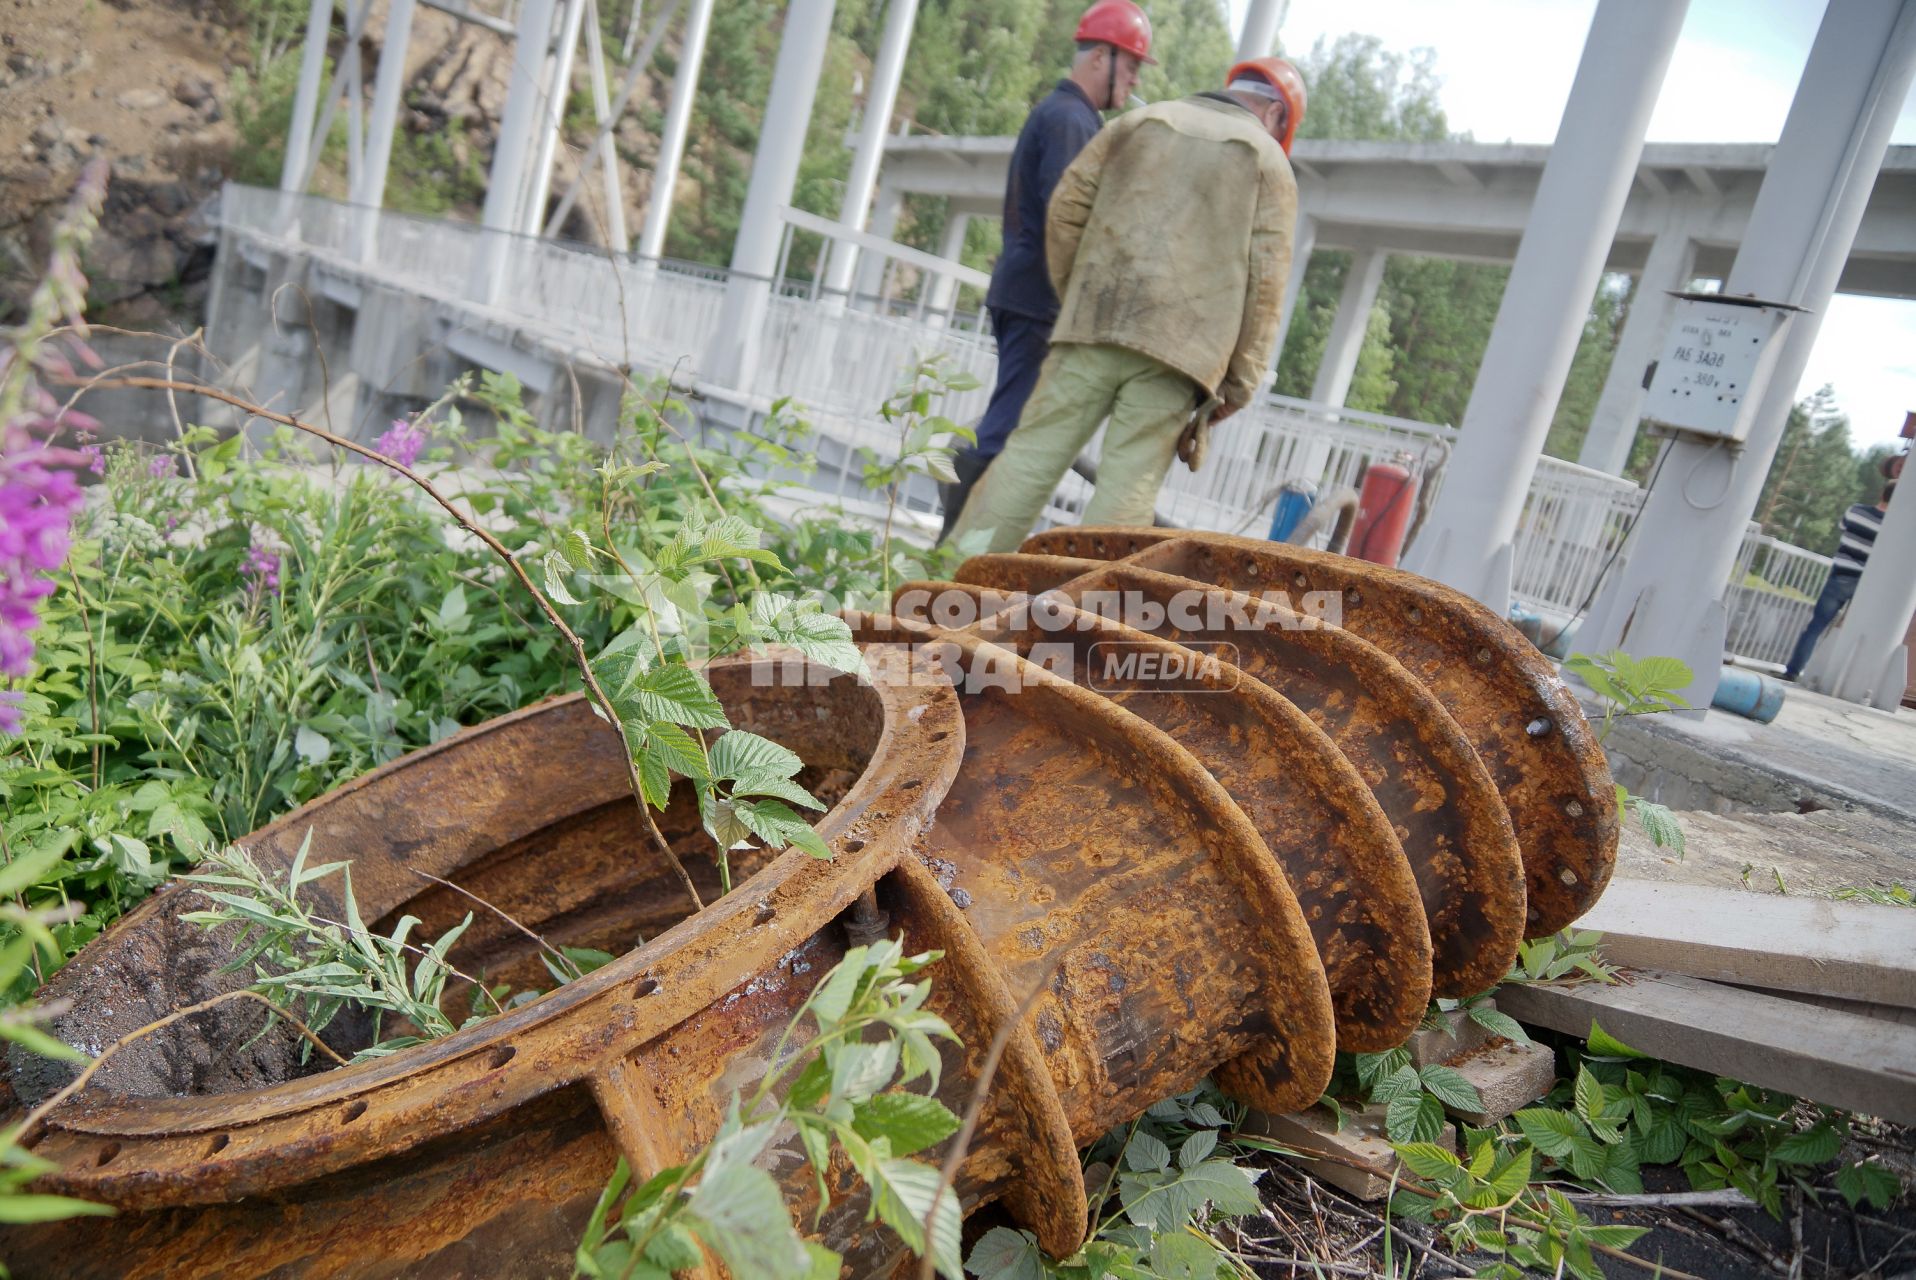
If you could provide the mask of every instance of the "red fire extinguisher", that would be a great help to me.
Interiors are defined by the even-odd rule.
[[[1360,491],[1358,512],[1349,544],[1349,555],[1387,566],[1395,566],[1402,551],[1409,523],[1415,511],[1419,479],[1401,462],[1372,462],[1365,471]]]

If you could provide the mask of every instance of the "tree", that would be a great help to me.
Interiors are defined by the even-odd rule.
[[[1619,272],[1601,277],[1546,438],[1543,452],[1554,457],[1575,461],[1609,373],[1625,308],[1625,299],[1631,290],[1631,278]]]
[[[1842,515],[1853,502],[1875,499],[1881,488],[1880,473],[1864,474],[1865,461],[1851,449],[1848,418],[1837,408],[1833,388],[1826,385],[1805,400],[1792,407],[1754,514],[1766,533],[1796,545],[1826,553],[1834,549]]]

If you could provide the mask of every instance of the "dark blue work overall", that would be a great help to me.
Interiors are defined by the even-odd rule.
[[[955,461],[959,483],[944,486],[945,530],[948,534],[978,477],[1002,450],[1037,382],[1060,305],[1049,278],[1045,247],[1047,203],[1064,171],[1102,125],[1102,118],[1083,89],[1064,79],[1032,111],[1020,133],[1011,158],[1003,218],[1002,247],[986,298],[997,346],[997,377],[991,399],[978,425],[976,445],[961,451]]]

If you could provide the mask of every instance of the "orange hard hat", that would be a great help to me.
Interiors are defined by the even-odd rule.
[[[1092,42],[1103,43],[1132,54],[1145,63],[1156,63],[1150,55],[1152,30],[1148,15],[1132,0],[1098,0],[1081,16],[1074,38],[1079,43]]]
[[[1296,67],[1285,59],[1272,56],[1243,61],[1232,67],[1226,78],[1226,85],[1245,78],[1256,78],[1266,81],[1285,102],[1288,109],[1282,137],[1278,139],[1283,150],[1288,155],[1305,111],[1307,98],[1304,82]]]

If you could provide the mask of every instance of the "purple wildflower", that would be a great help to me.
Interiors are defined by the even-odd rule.
[[[402,466],[411,467],[429,438],[429,433],[419,424],[403,419],[395,419],[390,428],[375,441],[374,449]]]
[[[80,451],[87,459],[87,470],[97,476],[104,476],[106,467],[106,463],[102,447],[96,444],[86,444],[81,447]]]
[[[254,591],[277,593],[280,585],[279,573],[281,561],[277,554],[255,543],[251,545],[241,565],[241,573]]]
[[[55,588],[50,573],[61,565],[69,549],[71,519],[84,500],[71,468],[88,462],[88,454],[47,443],[63,428],[89,428],[92,422],[62,412],[60,404],[35,379],[39,371],[68,372],[71,367],[46,339],[61,318],[83,333],[84,278],[79,268],[79,250],[92,231],[104,193],[107,170],[103,161],[95,161],[84,171],[74,201],[54,233],[54,250],[48,271],[30,298],[26,321],[9,333],[0,355],[0,677],[26,676],[34,649],[29,635],[39,623],[35,605]],[[20,694],[0,694],[0,734],[20,732]],[[77,342],[74,349],[85,359],[98,359]]]
[[[177,460],[171,455],[163,454],[151,459],[148,468],[149,475],[155,478],[174,478],[178,475]]]

